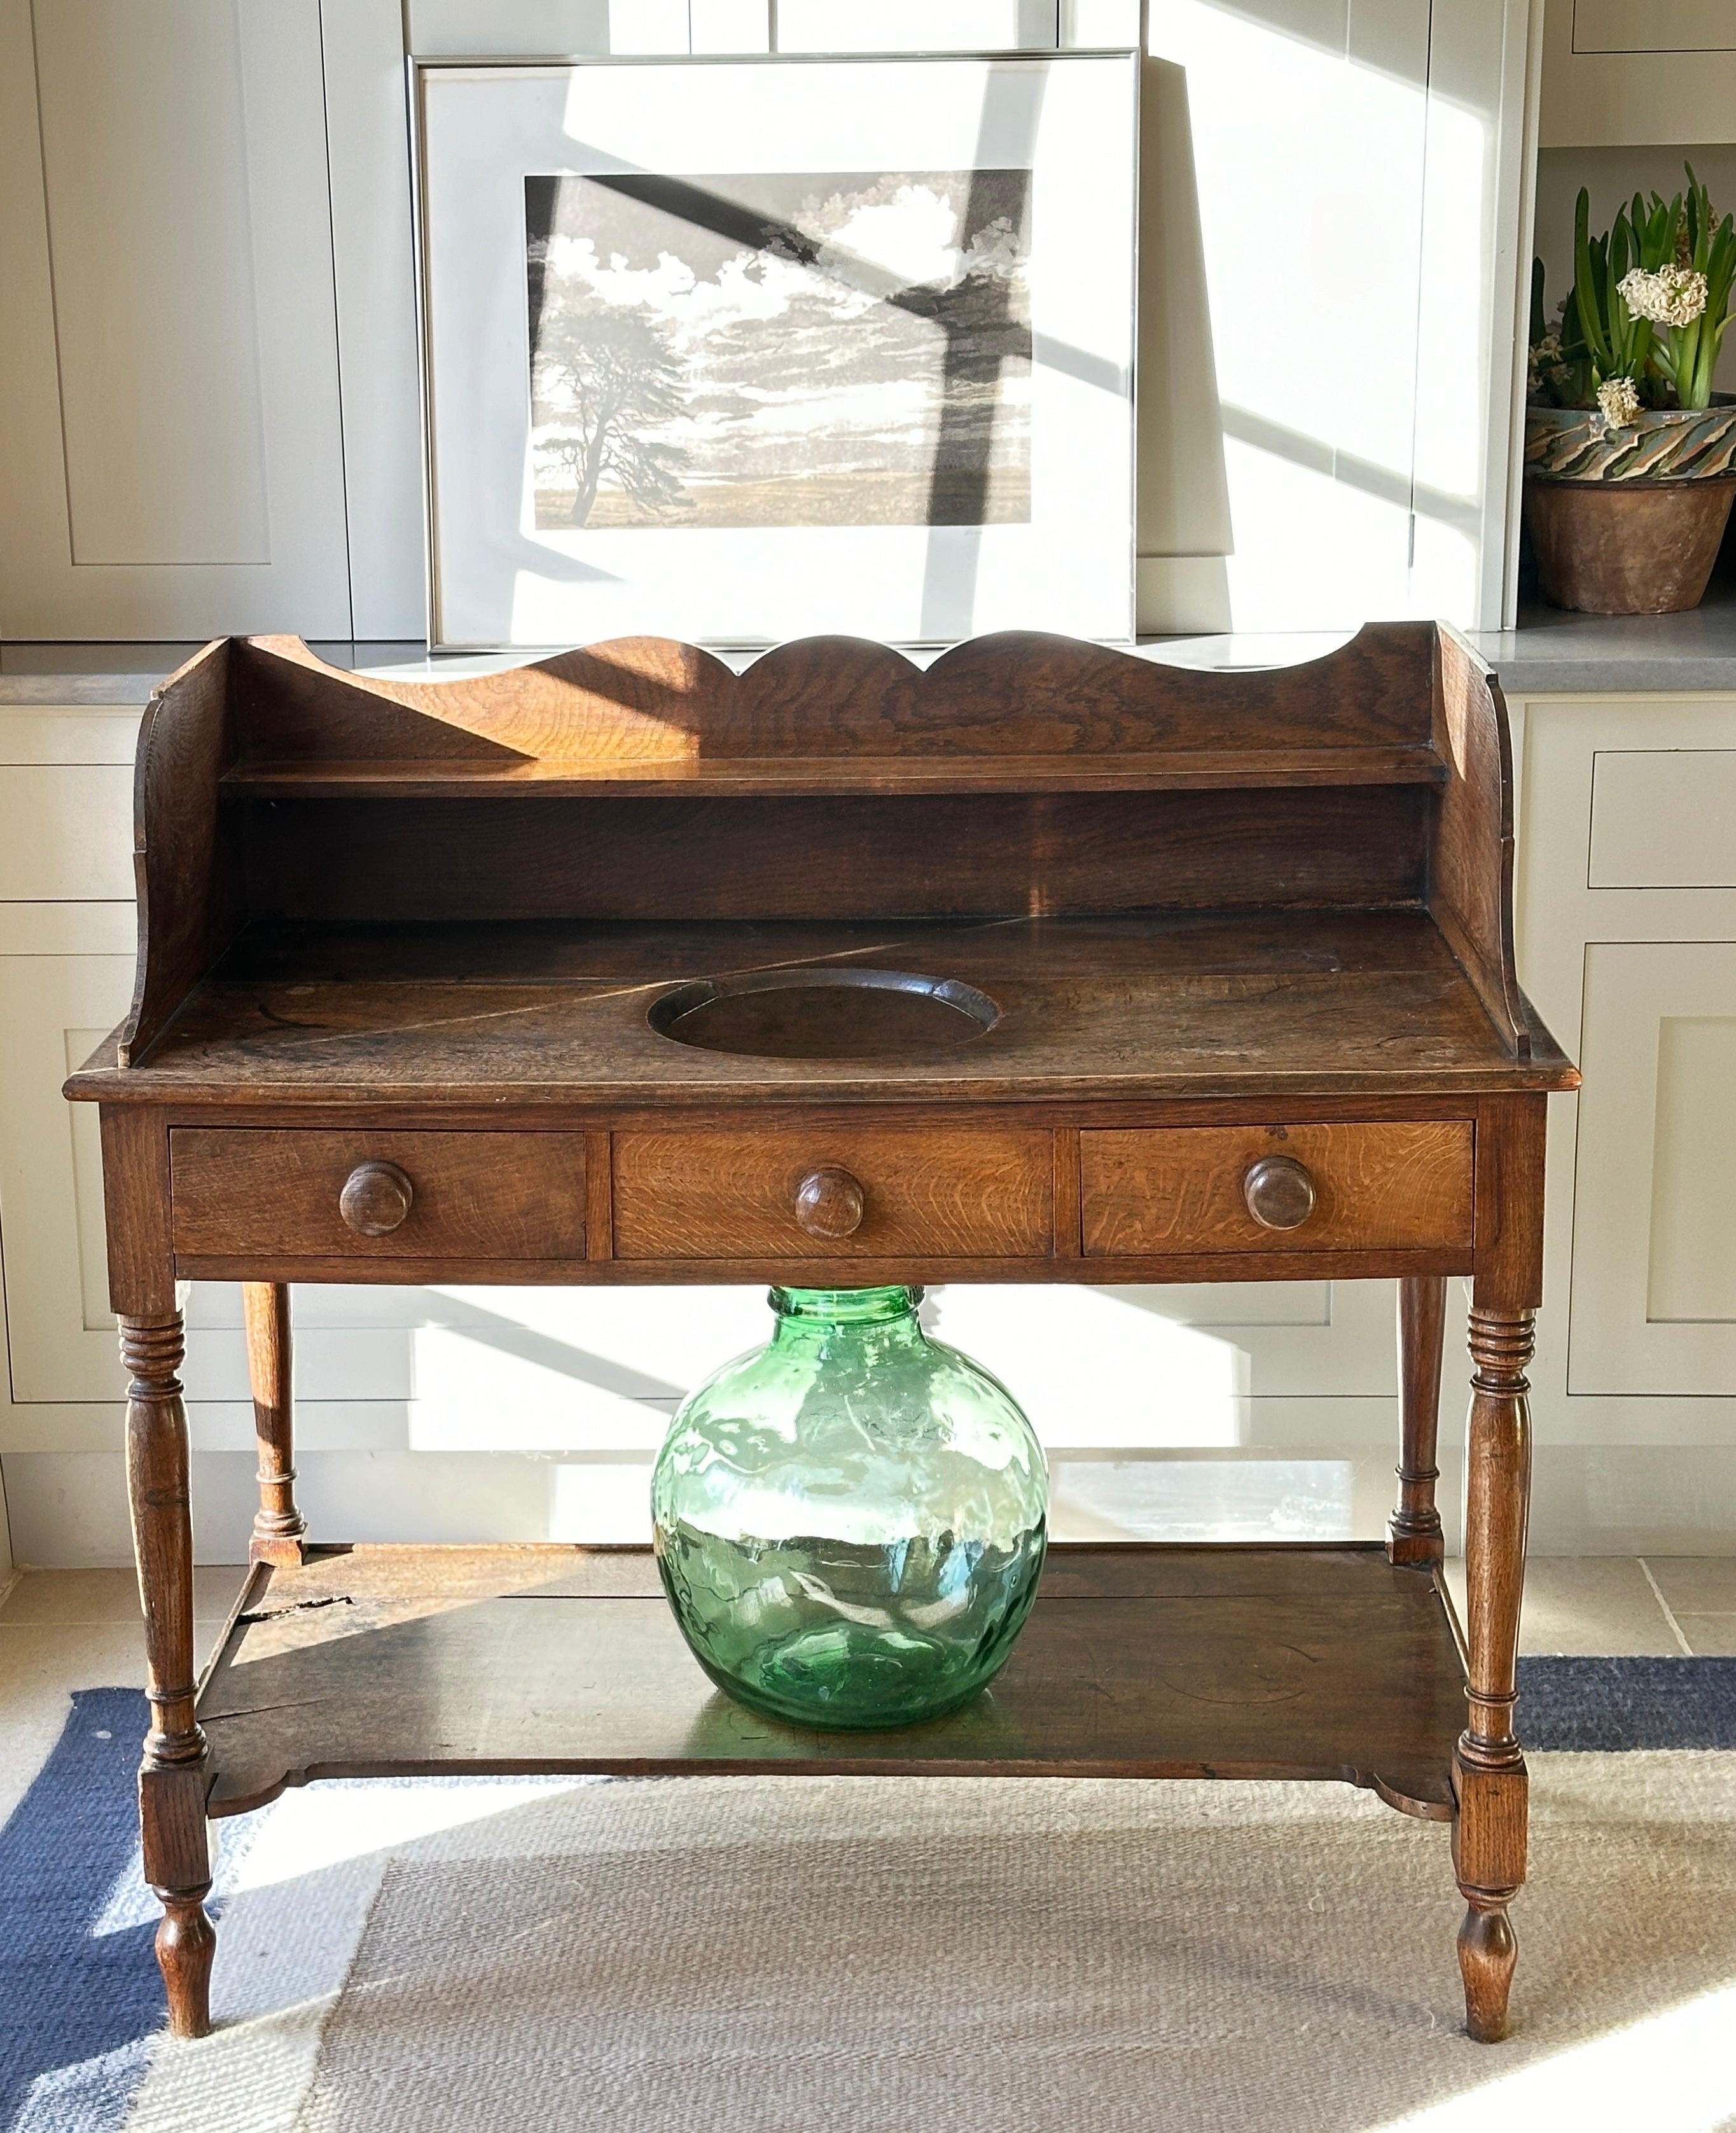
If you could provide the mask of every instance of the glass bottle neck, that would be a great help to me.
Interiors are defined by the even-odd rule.
[[[918,1286],[896,1285],[860,1288],[805,1288],[773,1287],[767,1298],[778,1320],[778,1331],[848,1327],[891,1327],[906,1320],[913,1327],[923,1292]]]

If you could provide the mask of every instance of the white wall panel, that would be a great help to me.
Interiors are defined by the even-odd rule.
[[[1055,49],[1059,41],[1059,0],[777,0],[777,50],[789,52],[955,51],[970,52],[1018,49]]]
[[[1431,11],[1411,494],[1414,522],[1408,611],[1492,628],[1504,622],[1509,580],[1517,583],[1517,546],[1509,556],[1509,457],[1524,387],[1522,357],[1531,265],[1529,166],[1535,117],[1527,75],[1541,56],[1531,39],[1531,7],[1508,0],[1459,0]]]
[[[1161,160],[1161,194],[1146,187],[1147,221],[1162,230],[1163,262],[1146,261],[1142,359],[1159,337],[1154,383],[1165,412],[1143,429],[1140,555],[1224,556],[1224,608],[1220,617],[1141,613],[1140,628],[1330,628],[1407,611],[1411,461],[1429,53],[1428,0],[1354,10],[1344,0],[1268,0],[1231,10],[1200,0],[1161,0],[1150,12],[1149,49],[1173,74],[1153,83],[1169,108],[1171,147],[1147,137]],[[1184,125],[1191,138],[1190,170],[1173,147]],[[1347,351],[1354,349],[1355,390],[1345,391]]]
[[[727,54],[765,52],[770,50],[770,11],[766,0],[689,0],[689,29],[691,51],[695,54]]]
[[[1512,347],[1522,234],[1532,0],[1392,0],[1368,7],[1339,0],[1152,0],[1148,31],[1154,107],[1145,176],[1142,291],[1139,628],[1145,630],[1328,630],[1412,613],[1491,628],[1499,624],[1507,570],[1512,371],[1490,377],[1488,352]]]
[[[571,57],[610,51],[611,0],[407,0],[403,18],[411,51],[423,57]]]
[[[353,636],[361,640],[418,639],[426,629],[426,550],[407,97],[402,14],[397,0],[320,0],[337,339],[342,388],[344,471]]]

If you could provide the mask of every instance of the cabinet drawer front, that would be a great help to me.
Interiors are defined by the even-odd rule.
[[[1599,750],[1594,756],[1588,888],[1736,888],[1736,749],[1684,749],[1651,750]]]
[[[1469,1122],[1084,1131],[1080,1134],[1082,1233],[1086,1256],[1114,1257],[1178,1253],[1305,1252],[1329,1249],[1469,1246],[1473,1236],[1473,1129]],[[1270,1158],[1284,1158],[1305,1168],[1315,1191],[1313,1211],[1294,1228],[1270,1229],[1253,1216],[1244,1193],[1249,1170]]]
[[[135,894],[132,845],[133,773],[130,762],[124,765],[33,765],[0,769],[0,901],[132,901]]]
[[[353,1256],[358,1259],[446,1256],[477,1259],[573,1259],[584,1255],[585,1139],[575,1133],[267,1130],[176,1129],[171,1137],[173,1245],[181,1255]],[[369,1165],[374,1179],[386,1170],[384,1205],[377,1207],[351,1192],[355,1220],[393,1225],[377,1235],[358,1229],[344,1215],[345,1187]],[[408,1206],[401,1216],[391,1195],[401,1190],[392,1172],[409,1182]]]
[[[987,1259],[1048,1254],[1052,1236],[1052,1153],[1051,1136],[1044,1132],[913,1131],[846,1129],[619,1134],[614,1140],[614,1251],[621,1259],[881,1258],[906,1254]],[[799,1203],[805,1180],[839,1172],[859,1189],[860,1219],[847,1234],[827,1235],[802,1224]]]

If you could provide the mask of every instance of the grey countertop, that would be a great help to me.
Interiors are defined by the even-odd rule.
[[[1703,691],[1736,692],[1736,583],[1715,585],[1699,609],[1658,617],[1598,618],[1545,608],[1526,610],[1514,631],[1473,633],[1472,641],[1495,670],[1508,695],[1644,694]],[[0,645],[0,705],[141,704],[156,684],[200,648],[191,643],[13,643]],[[1351,632],[1273,635],[1251,633],[1156,639],[1140,644],[1141,656],[1192,667],[1244,668],[1291,663],[1328,652]],[[534,654],[522,653],[474,658],[430,657],[421,643],[318,643],[312,648],[334,666],[436,680],[520,662]]]
[[[1649,694],[1674,691],[1736,691],[1736,585],[1713,587],[1698,609],[1661,616],[1595,617],[1545,607],[1524,611],[1520,627],[1512,631],[1474,633],[1472,639],[1510,695]]]

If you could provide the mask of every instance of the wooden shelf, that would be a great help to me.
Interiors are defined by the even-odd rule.
[[[1451,1753],[1465,1716],[1460,1649],[1443,1587],[1431,1572],[1392,1567],[1378,1543],[1330,1546],[1057,1545],[1051,1548],[1036,1606],[1004,1674],[964,1711],[923,1726],[878,1734],[808,1733],[755,1717],[712,1688],[681,1642],[647,1548],[368,1547],[315,1550],[301,1568],[256,1570],[202,1688],[198,1714],[212,1746],[212,1814],[241,1813],[314,1777],[554,1772],[672,1775],[773,1770],[811,1774],[1272,1778],[1341,1780],[1371,1787],[1396,1808],[1429,1819],[1451,1818]]]
[[[244,759],[225,773],[219,787],[224,796],[271,799],[480,797],[507,792],[549,798],[594,797],[894,795],[1257,789],[1357,786],[1441,786],[1447,778],[1444,758],[1426,744],[1184,750],[1144,754],[839,755],[809,757],[569,760],[524,757],[491,758]]]

